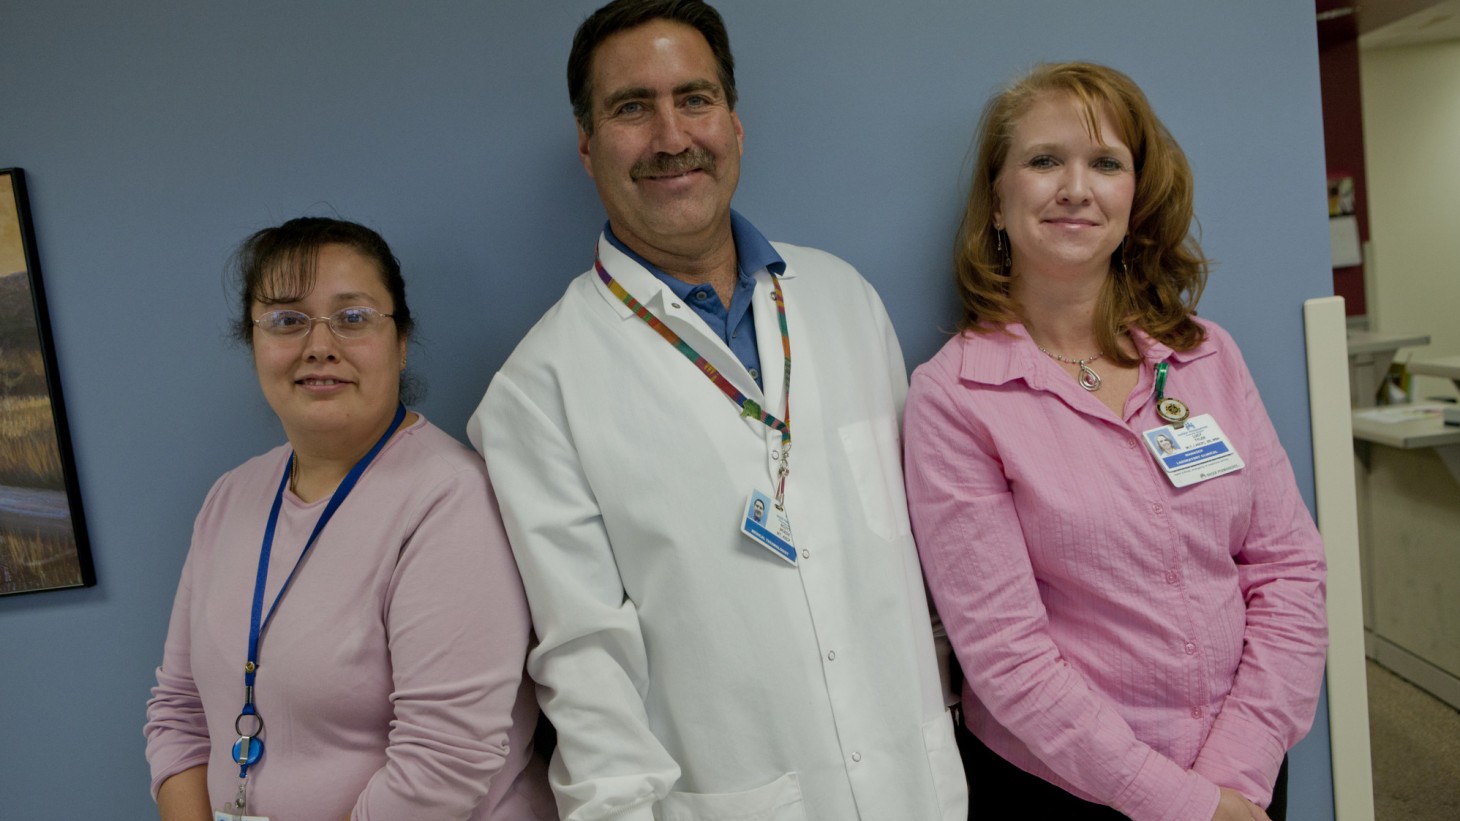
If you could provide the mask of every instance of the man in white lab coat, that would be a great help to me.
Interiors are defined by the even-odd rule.
[[[495,378],[469,425],[470,438],[486,457],[531,605],[539,644],[528,661],[545,712],[559,731],[550,777],[564,819],[964,821],[968,805],[903,494],[898,424],[906,387],[905,364],[883,305],[873,289],[845,262],[814,249],[771,243],[729,205],[738,180],[744,130],[735,111],[734,68],[723,24],[712,7],[691,0],[616,0],[583,22],[569,58],[569,86],[579,124],[579,154],[609,214],[593,264],[524,339]]]

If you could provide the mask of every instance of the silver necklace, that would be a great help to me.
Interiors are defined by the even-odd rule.
[[[1083,359],[1075,360],[1069,359],[1050,351],[1042,346],[1036,346],[1043,353],[1055,360],[1067,364],[1076,364],[1079,368],[1077,380],[1081,387],[1090,392],[1097,391],[1101,386],[1103,379],[1087,364],[1099,360],[1104,354],[1099,353]]]

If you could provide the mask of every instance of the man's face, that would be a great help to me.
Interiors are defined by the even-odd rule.
[[[754,513],[753,519],[758,522],[762,520],[763,518],[765,507],[764,503],[759,500],[756,500],[753,507]]]
[[[598,190],[616,236],[637,252],[653,258],[657,251],[679,256],[698,257],[729,233],[729,205],[738,181],[744,133],[740,121],[726,102],[715,59],[705,38],[691,26],[665,20],[657,20],[606,37],[593,54],[590,71],[592,136],[579,129],[579,156]]]

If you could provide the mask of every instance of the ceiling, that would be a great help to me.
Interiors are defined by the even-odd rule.
[[[1371,1],[1360,6],[1360,48],[1381,48],[1460,39],[1460,0],[1442,0],[1401,18],[1370,29],[1364,25],[1362,18],[1366,8],[1375,4]]]
[[[1460,39],[1460,0],[1315,0],[1320,45],[1350,40],[1357,37],[1362,48],[1381,48]]]

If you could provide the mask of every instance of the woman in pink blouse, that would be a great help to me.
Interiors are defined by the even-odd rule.
[[[235,330],[250,349],[263,395],[278,417],[288,442],[225,473],[212,487],[196,520],[145,728],[153,791],[163,821],[226,819],[530,819],[556,817],[530,743],[538,709],[523,671],[531,627],[525,599],[481,459],[403,404],[401,385],[412,321],[399,264],[380,235],[358,224],[308,217],[254,233],[239,250],[241,297]]]
[[[981,817],[1252,819],[1281,818],[1284,755],[1307,731],[1313,718],[1326,647],[1323,552],[1287,460],[1239,352],[1227,332],[1194,314],[1208,266],[1192,236],[1192,174],[1182,152],[1130,78],[1104,66],[1070,63],[1041,66],[990,101],[983,116],[977,162],[956,248],[957,279],[964,307],[961,332],[913,375],[905,417],[908,500],[927,579],[965,674],[966,762]]]

